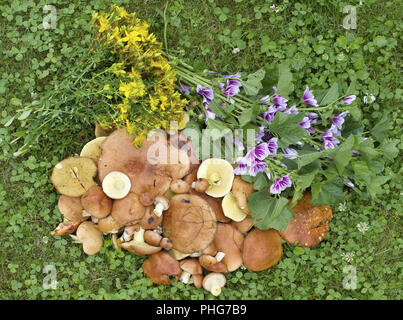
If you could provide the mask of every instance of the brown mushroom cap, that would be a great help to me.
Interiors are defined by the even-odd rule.
[[[84,208],[90,215],[99,219],[105,218],[111,212],[112,206],[112,199],[106,196],[101,187],[94,185],[81,197],[81,202]]]
[[[227,267],[228,273],[237,270],[242,264],[242,249],[244,238],[241,232],[240,232],[230,224],[218,223],[216,235],[214,241],[216,247],[219,252],[226,253],[222,261]]]
[[[245,181],[239,176],[235,176],[231,191],[235,198],[239,207],[244,213],[249,214],[250,214],[250,211],[248,207],[248,197],[255,191],[252,184]]]
[[[83,207],[81,203],[81,201],[79,197],[75,197],[75,198],[63,195],[61,195],[58,201],[58,208],[65,218],[71,222],[77,222],[82,221],[87,219],[89,217],[83,217],[83,213],[82,212],[84,208]]]
[[[134,136],[127,136],[124,128],[113,132],[104,142],[101,147],[102,151],[98,164],[99,172],[99,178],[101,182],[108,173],[112,171],[118,171],[127,175],[131,182],[131,192],[135,193],[140,196],[140,200],[145,207],[153,204],[155,198],[160,195],[164,195],[168,190],[172,179],[179,179],[183,177],[189,169],[189,160],[186,153],[175,151],[170,147],[166,138],[162,135],[156,135],[155,141],[148,141],[144,140],[142,147],[137,148],[132,144]],[[158,151],[168,154],[166,163],[157,163],[158,158],[153,154]],[[175,154],[179,155],[176,160],[171,154]],[[180,163],[172,163],[178,159]],[[163,154],[157,154],[162,158]]]
[[[87,221],[80,224],[77,230],[76,234],[79,241],[83,243],[83,249],[86,254],[91,255],[96,254],[102,248],[103,244],[102,233],[98,229],[94,223],[89,221]]]
[[[122,225],[126,225],[128,223],[136,221],[140,222],[143,217],[145,213],[145,207],[141,203],[137,194],[130,192],[126,197],[122,199],[118,199],[113,201],[112,212],[112,216],[114,220],[118,223]]]
[[[279,262],[281,258],[282,252],[281,238],[277,230],[273,229],[265,230],[261,230],[256,228],[248,233],[244,240],[243,249],[243,263],[246,268],[253,271],[260,271],[265,270],[273,266]]]
[[[253,227],[254,223],[252,217],[248,216],[245,219],[240,222],[232,221],[231,223],[236,229],[242,233],[246,233],[247,232]]]
[[[65,221],[61,223],[51,232],[51,236],[62,236],[67,234],[71,234],[75,232],[80,224],[81,224],[81,221],[73,222],[67,221]]]
[[[177,179],[171,182],[170,188],[172,191],[173,192],[177,194],[188,193],[190,189],[190,186],[184,180],[180,179]]]
[[[159,216],[161,217],[156,217],[153,213],[153,207],[151,206],[147,207],[146,207],[144,216],[140,222],[142,228],[147,230],[152,229],[154,229],[160,225],[161,225],[163,219],[163,215]]]
[[[160,247],[150,245],[144,241],[144,229],[140,228],[140,230],[135,232],[134,233],[133,238],[131,241],[127,242],[123,242],[121,245],[122,248],[128,251],[137,255],[150,255],[158,252],[162,250],[162,248]]]
[[[218,261],[215,257],[208,255],[204,254],[199,257],[199,262],[201,266],[207,270],[214,272],[224,273],[228,272],[228,269],[225,263],[221,261]]]
[[[161,284],[168,285],[172,283],[171,276],[175,276],[176,281],[177,281],[182,272],[178,261],[167,253],[165,252],[159,252],[154,254],[153,254],[146,259],[143,264],[142,267],[146,277],[150,278],[154,284]]]
[[[306,247],[311,247],[318,244],[325,239],[326,235],[329,230],[328,222],[332,219],[332,211],[331,207],[326,205],[316,206],[311,204],[312,195],[311,192],[305,192],[303,196],[292,209],[296,218],[290,221],[286,229],[280,232],[280,234],[286,242]]]
[[[80,197],[91,187],[95,184],[94,178],[97,172],[97,168],[93,161],[89,158],[83,157],[70,157],[65,159],[57,164],[52,171],[51,180],[57,191],[63,195],[74,197]]]
[[[98,228],[101,232],[106,233],[117,233],[121,226],[123,225],[121,225],[114,220],[111,214],[106,217],[98,220]]]
[[[214,198],[210,196],[205,193],[198,192],[193,189],[190,189],[190,194],[193,194],[198,196],[205,200],[209,204],[211,208],[214,212],[216,216],[216,220],[219,222],[227,223],[231,221],[231,219],[225,216],[223,212],[222,203],[223,197],[215,198]]]
[[[146,230],[144,234],[144,241],[149,244],[156,247],[160,246],[160,243],[162,239],[162,236],[156,232],[150,230]]]
[[[193,275],[200,274],[202,274],[202,268],[199,262],[198,263],[198,259],[192,258],[188,258],[181,261],[180,264],[181,269]]]
[[[162,223],[164,235],[172,241],[173,247],[181,252],[186,253],[200,252],[204,249],[213,241],[216,230],[216,218],[214,213],[208,203],[199,196],[186,194],[179,194],[171,198],[170,207],[164,214],[164,218]]]

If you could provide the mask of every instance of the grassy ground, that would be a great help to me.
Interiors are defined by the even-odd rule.
[[[143,276],[141,265],[145,258],[114,251],[109,239],[99,254],[88,257],[68,238],[50,237],[49,232],[59,223],[60,217],[56,210],[57,196],[49,179],[51,168],[61,159],[80,151],[85,142],[93,138],[93,128],[74,126],[62,134],[45,133],[53,143],[38,143],[30,146],[30,152],[22,157],[13,156],[20,146],[20,128],[24,121],[5,127],[17,108],[54,87],[89,45],[89,19],[92,11],[107,8],[108,2],[100,0],[88,2],[60,0],[53,2],[57,10],[57,29],[45,31],[42,26],[46,1],[0,1],[0,102],[2,106],[0,124],[0,299],[194,299],[213,298],[207,292],[178,282],[169,287],[156,286]],[[264,65],[286,61],[290,63],[298,96],[308,83],[312,89],[326,88],[335,80],[357,80],[355,93],[360,101],[365,123],[369,127],[387,113],[391,120],[390,140],[402,150],[402,90],[401,86],[402,2],[372,0],[342,2],[334,0],[302,1],[280,1],[277,14],[270,6],[276,1],[252,0],[171,0],[167,12],[168,21],[167,38],[169,48],[199,69],[219,70],[230,73],[238,71],[252,72]],[[258,273],[240,270],[228,276],[228,283],[219,299],[401,299],[403,286],[402,267],[402,164],[399,156],[394,163],[390,163],[383,169],[393,177],[384,187],[383,194],[373,203],[353,193],[349,194],[344,207],[335,208],[329,237],[317,247],[302,250],[284,244],[284,257],[278,265],[266,271]],[[159,38],[163,39],[163,12],[165,1],[113,1],[137,12],[139,17],[147,20]],[[347,30],[342,27],[343,6],[355,4],[357,13],[357,30]],[[46,275],[42,269],[47,265],[55,265],[58,285],[56,290],[45,290],[42,285]],[[357,287],[353,290],[344,290],[343,279],[350,274],[344,268],[350,265],[356,267]],[[376,102],[366,105],[361,101],[366,93],[375,94]],[[363,234],[356,226],[363,221],[370,228]]]

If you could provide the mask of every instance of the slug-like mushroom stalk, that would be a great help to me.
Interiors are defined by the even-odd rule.
[[[169,201],[166,197],[162,196],[157,196],[154,201],[155,207],[153,211],[153,214],[155,214],[157,218],[161,217],[163,211],[167,210],[169,207]]]
[[[121,172],[116,171],[112,171],[105,176],[102,182],[102,187],[103,191],[109,198],[114,199],[122,199],[127,196],[130,191],[131,187],[131,182],[128,176]]]
[[[280,232],[280,234],[285,241],[291,244],[297,244],[304,247],[312,247],[317,245],[324,240],[329,229],[329,222],[332,218],[332,210],[330,206],[325,205],[315,206],[311,204],[312,194],[309,192],[305,192],[303,196],[292,209],[296,218],[290,221],[286,229]]]
[[[240,222],[244,220],[247,216],[247,214],[242,211],[239,207],[237,202],[236,199],[232,193],[233,192],[229,192],[223,199],[222,202],[222,206],[224,215],[232,220],[236,222]]]
[[[179,278],[182,272],[178,261],[166,252],[162,251],[151,255],[143,262],[142,268],[144,272],[146,277],[150,278],[154,284],[161,284],[168,285],[172,283],[173,276],[176,282]]]
[[[246,214],[250,214],[250,210],[248,207],[248,198],[251,194],[255,192],[254,188],[252,183],[249,183],[245,181],[239,176],[235,176],[233,183],[231,192],[235,198],[239,208]]]
[[[68,221],[63,221],[51,232],[51,236],[63,236],[67,234],[71,234],[75,232],[80,224],[81,224],[81,221],[74,222]]]
[[[192,281],[197,288],[201,288],[202,284],[203,275],[202,274],[202,268],[197,259],[193,258],[190,258],[183,260],[180,262],[180,266],[183,271],[180,279],[183,283],[188,284],[192,283]]]
[[[98,253],[102,247],[103,243],[102,234],[93,222],[86,221],[86,222],[81,223],[77,229],[76,236],[72,238],[76,240],[76,241],[83,244],[83,251],[88,255],[92,255]]]
[[[93,217],[100,219],[107,217],[111,213],[112,205],[112,201],[103,191],[101,187],[95,185],[90,188],[81,198],[81,202],[84,209],[87,212]]]
[[[164,237],[169,238],[172,242],[173,248],[184,253],[192,253],[201,251],[207,247],[213,240],[216,232],[216,218],[214,213],[206,201],[196,195],[182,194],[178,194],[171,198],[169,209],[164,214],[164,218],[162,224]]]
[[[140,222],[145,214],[146,209],[141,203],[137,194],[130,192],[125,198],[116,200],[113,202],[112,211],[111,213],[113,218],[117,223],[121,225],[125,225],[129,223]]]
[[[202,178],[208,180],[210,186],[205,192],[209,195],[213,197],[222,197],[226,195],[231,189],[234,178],[233,168],[231,164],[227,161],[223,159],[216,158],[212,158],[203,161],[198,169],[197,176],[198,179]]]
[[[281,239],[278,231],[274,229],[264,230],[256,229],[256,228],[247,234],[244,240],[243,247],[243,264],[248,269],[256,272],[265,270],[275,265],[280,261],[282,254],[282,250]]]
[[[203,282],[202,284],[204,289],[210,292],[215,296],[218,296],[221,292],[222,287],[224,287],[226,283],[226,279],[224,275],[220,273],[213,272],[208,274],[204,277]]]
[[[139,231],[133,232],[133,237],[131,241],[121,243],[121,247],[126,250],[137,255],[150,255],[159,252],[163,248],[154,246],[147,244],[144,240],[144,233],[145,231],[141,226]]]
[[[97,168],[93,161],[89,158],[83,157],[70,157],[55,165],[51,177],[51,181],[58,192],[69,197],[80,197],[91,187],[96,184],[94,178],[97,172]]]
[[[77,223],[75,222],[80,222],[85,220],[90,216],[84,211],[81,201],[79,197],[75,197],[75,198],[63,195],[61,195],[58,201],[58,207],[59,211],[63,214],[64,218],[70,222]]]
[[[101,151],[101,146],[104,141],[105,141],[106,137],[99,137],[97,138],[92,140],[85,144],[81,151],[80,156],[82,157],[86,157],[91,158],[97,165]]]

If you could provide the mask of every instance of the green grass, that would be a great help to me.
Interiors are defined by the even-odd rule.
[[[47,132],[48,139],[31,145],[29,154],[22,157],[12,156],[21,145],[19,129],[23,121],[4,127],[19,106],[32,100],[31,93],[41,94],[54,88],[89,45],[89,21],[92,10],[106,9],[108,1],[54,1],[58,14],[57,30],[43,30],[42,25],[44,1],[0,1],[0,103],[2,107],[0,124],[0,299],[193,299],[214,298],[205,291],[178,282],[169,287],[154,285],[144,276],[140,267],[145,258],[114,251],[109,239],[99,254],[89,257],[67,237],[52,238],[48,235],[61,220],[56,208],[58,197],[49,179],[52,167],[60,160],[81,150],[82,146],[93,137],[93,127],[82,127],[76,123],[64,131]],[[281,1],[278,14],[271,10],[272,1],[256,0],[171,0],[167,12],[168,22],[167,37],[169,49],[200,70],[218,70],[228,74],[238,71],[252,73],[264,65],[286,61],[290,63],[295,87],[299,96],[307,84],[314,89],[326,88],[335,80],[356,81],[355,93],[359,99],[365,125],[369,127],[378,121],[384,113],[389,114],[391,121],[390,139],[402,150],[402,56],[403,6],[401,1],[366,0],[361,7],[357,1]],[[400,158],[384,167],[385,173],[394,175],[376,201],[370,202],[354,192],[348,195],[345,212],[335,208],[328,238],[315,248],[301,250],[284,244],[284,257],[278,265],[259,274],[241,269],[227,276],[228,283],[219,299],[401,299],[403,286],[402,267],[402,165]],[[163,1],[114,1],[137,12],[138,16],[147,20],[159,39],[163,39]],[[355,3],[357,10],[357,30],[345,30],[342,26],[343,16],[342,7]],[[43,268],[50,263],[56,266],[58,285],[57,290],[43,290],[42,283],[44,277]],[[348,264],[357,268],[357,289],[349,290],[343,289],[344,268]],[[375,103],[366,105],[361,102],[366,92],[376,95]],[[370,229],[364,233],[359,232],[356,225],[361,222],[367,223]],[[352,262],[343,261],[341,253],[354,253]],[[231,53],[235,47],[241,50],[235,54]]]

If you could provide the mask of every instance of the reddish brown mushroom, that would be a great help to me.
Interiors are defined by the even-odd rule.
[[[292,209],[296,218],[290,221],[286,229],[280,232],[280,234],[287,243],[294,244],[305,247],[311,247],[315,246],[325,239],[326,235],[329,230],[329,226],[328,222],[332,219],[332,211],[331,207],[326,205],[317,206],[311,205],[312,194],[309,192],[305,192],[303,196]]]
[[[145,213],[145,207],[141,203],[137,194],[130,192],[126,197],[122,199],[114,200],[112,208],[112,216],[115,221],[121,225],[125,225],[132,222],[140,222],[143,217]]]
[[[108,198],[100,186],[95,185],[90,188],[81,198],[82,205],[87,212],[92,216],[96,218],[100,219],[104,218],[110,214],[112,207],[112,199]]]
[[[243,263],[246,268],[253,271],[260,271],[265,270],[273,266],[279,262],[281,258],[282,252],[281,238],[277,230],[273,229],[265,230],[261,230],[256,228],[248,233],[244,240],[243,249]]]
[[[171,284],[173,280],[170,278],[174,278],[177,282],[182,272],[178,261],[166,252],[162,251],[151,255],[144,261],[142,267],[146,277],[150,278],[154,284],[162,284],[167,285]]]

